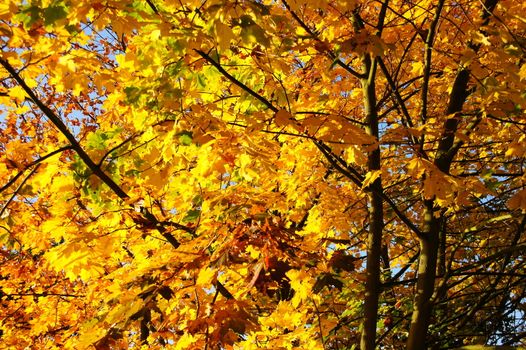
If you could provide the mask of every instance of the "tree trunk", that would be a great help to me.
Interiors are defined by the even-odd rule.
[[[378,303],[380,292],[380,268],[381,250],[383,226],[383,201],[381,196],[382,190],[381,178],[379,177],[368,187],[369,217],[369,230],[367,242],[366,288],[365,297],[363,330],[362,328],[360,347],[361,350],[371,350],[375,349],[377,315],[378,313]],[[366,129],[367,133],[377,139],[379,135],[378,122],[378,117],[376,111],[376,100],[374,79],[376,64],[368,57],[364,59],[364,67],[369,79],[362,80],[362,86],[364,94],[364,104],[367,124]],[[368,154],[368,171],[378,171],[381,169],[381,158],[379,146]]]
[[[433,200],[426,200],[424,214],[424,237],[420,238],[420,250],[418,270],[417,289],[415,298],[407,347],[408,350],[425,350],[427,332],[432,313],[433,306],[431,300],[434,291],[439,243],[439,220],[433,216]]]
[[[420,251],[417,286],[409,335],[407,343],[407,350],[425,350],[428,328],[432,314],[433,307],[431,299],[434,289],[436,275],[438,252],[441,244],[439,239],[440,225],[441,221],[434,216],[434,199],[424,200],[424,223],[423,236],[419,237]],[[444,122],[444,128],[438,146],[434,161],[434,165],[442,172],[448,174],[453,160],[460,146],[455,144],[455,137],[461,117],[460,113],[467,98],[470,94],[468,87],[471,72],[466,68],[460,68],[454,80],[445,114],[450,117]],[[430,71],[431,63],[432,47],[435,29],[439,19],[442,6],[445,1],[440,1],[437,11],[426,40],[426,71]],[[481,17],[487,25],[498,0],[486,0],[484,4]],[[425,85],[422,96],[423,106],[422,115],[426,117],[427,91],[427,80],[425,79]],[[476,52],[481,46],[468,41],[467,45]],[[441,258],[445,253],[445,247],[441,247]],[[446,238],[445,233],[441,239],[444,246]],[[442,267],[440,273],[443,274]]]

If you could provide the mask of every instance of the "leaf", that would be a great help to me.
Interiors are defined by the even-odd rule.
[[[235,25],[236,24],[241,27],[241,37],[245,43],[256,43],[266,47],[270,46],[270,41],[266,34],[264,29],[260,26],[248,15],[244,15],[235,21]]]
[[[109,137],[106,133],[102,132],[93,132],[95,133],[90,133],[87,137],[86,141],[86,146],[95,149],[99,150],[103,150],[106,149],[106,141],[107,141]]]
[[[230,44],[231,42],[235,37],[235,36],[231,28],[225,24],[219,21],[216,21],[214,27],[215,34],[216,36],[220,51],[223,52],[230,48]]]
[[[185,333],[180,337],[175,345],[175,350],[185,350],[190,348],[190,346],[196,342],[196,340],[194,336],[188,333]]]
[[[197,86],[200,88],[205,89],[207,86],[207,81],[204,75],[200,74],[197,74],[196,76],[197,80]]]
[[[133,104],[137,102],[141,96],[141,93],[139,87],[129,86],[124,88],[124,91],[126,95],[127,102]]]
[[[290,112],[284,109],[282,109],[277,112],[276,112],[274,117],[275,119],[275,124],[279,127],[284,127],[290,125],[293,121],[293,117]]]
[[[190,146],[192,143],[193,137],[193,133],[189,131],[184,131],[177,134],[180,144],[184,145],[185,146]]]
[[[526,212],[526,189],[522,189],[515,194],[509,199],[507,203],[510,208],[513,209],[519,209],[523,212]]]
[[[293,307],[297,308],[301,303],[306,301],[310,297],[313,284],[309,275],[305,271],[289,270],[286,274],[290,281],[291,286],[294,291],[294,294],[291,301]]]
[[[16,100],[18,104],[19,103],[22,103],[25,99],[27,96],[27,95],[24,89],[20,86],[16,86],[14,87],[9,89],[8,94],[8,96]]]
[[[424,66],[422,62],[418,61],[412,64],[412,72],[411,70],[412,75],[418,76],[422,74],[423,72]]]
[[[42,10],[42,16],[44,20],[44,24],[47,25],[51,25],[55,23],[57,21],[63,19],[67,17],[67,14],[66,7],[60,4],[50,6]]]
[[[519,78],[522,80],[526,80],[526,63],[522,65],[519,71]]]
[[[12,1],[7,1],[0,3],[0,19],[5,20],[7,20],[12,14],[17,13],[19,12],[16,3]]]
[[[194,222],[199,218],[201,214],[201,210],[189,210],[186,214],[184,218],[183,217],[183,222]]]
[[[367,188],[377,180],[381,175],[381,170],[377,170],[373,171],[369,171],[366,175],[363,182],[362,183],[362,188]]]
[[[408,164],[407,166],[408,170],[413,177],[417,179],[422,177],[425,172],[426,168],[427,170],[427,165],[423,159],[419,158],[413,158]]]
[[[205,269],[201,269],[199,273],[196,281],[196,285],[207,288],[210,288],[217,276],[217,270],[210,268],[203,268]]]
[[[17,19],[23,22],[25,28],[29,28],[34,24],[40,20],[40,8],[37,6],[32,5],[22,9],[17,15]]]

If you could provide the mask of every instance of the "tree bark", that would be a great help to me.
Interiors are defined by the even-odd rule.
[[[381,288],[380,280],[382,248],[382,237],[384,225],[383,202],[383,190],[380,175],[369,185],[367,197],[369,205],[368,209],[369,229],[367,241],[367,256],[364,313],[364,318],[360,344],[360,350],[374,350],[376,343],[376,325],[378,317],[379,299]],[[376,90],[375,82],[378,59],[369,53],[362,56],[364,77],[361,81],[362,89],[364,96],[364,105],[366,120],[366,132],[379,142],[379,120],[377,111]],[[381,171],[381,154],[379,144],[373,150],[368,152],[368,172]],[[385,0],[379,12],[376,36],[381,37],[389,0]],[[356,11],[353,17],[354,27],[358,32],[364,28],[364,23]]]
[[[423,235],[426,235],[420,239],[420,251],[418,269],[417,289],[415,297],[407,347],[408,350],[426,350],[426,337],[432,313],[433,306],[431,300],[434,291],[436,274],[437,261],[439,242],[439,221],[434,215],[433,200],[425,200]]]
[[[424,200],[424,223],[423,236],[419,237],[420,249],[419,264],[417,282],[417,289],[414,301],[410,330],[407,345],[407,350],[425,350],[428,329],[433,309],[433,303],[430,299],[433,295],[437,269],[438,252],[440,247],[440,239],[439,239],[441,219],[434,216],[434,212],[440,208],[434,206],[434,198]],[[443,130],[433,164],[442,172],[448,174],[453,160],[458,150],[455,146],[455,137],[461,118],[460,113],[467,98],[470,94],[468,87],[470,76],[469,68],[460,67],[454,81],[445,113],[449,117],[444,123]],[[429,69],[431,64],[432,44],[434,32],[438,21],[442,5],[440,5],[426,40],[426,68]],[[481,17],[487,25],[498,0],[485,0]],[[423,113],[425,116],[425,110],[427,87],[423,93]],[[468,46],[475,51],[479,50],[479,45],[468,42]],[[445,244],[446,237],[444,235],[442,244]]]
[[[375,349],[376,334],[376,327],[378,311],[378,304],[380,292],[380,263],[382,250],[383,214],[383,206],[381,176],[379,177],[368,187],[369,217],[369,229],[367,241],[366,289],[365,296],[363,329],[361,335],[360,350],[371,350]],[[376,99],[374,78],[376,67],[376,63],[368,57],[364,57],[364,67],[368,78],[362,80],[362,87],[364,95],[364,106],[366,114],[366,132],[377,139],[379,138],[378,116],[376,110]],[[381,158],[379,146],[377,147],[368,154],[368,171],[380,171],[381,167]]]

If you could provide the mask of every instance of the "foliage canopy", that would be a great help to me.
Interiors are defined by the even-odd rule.
[[[526,293],[526,183],[524,156],[526,152],[526,2],[519,0],[454,1],[268,0],[76,0],[3,0],[0,4],[0,333],[0,343],[12,348],[79,349],[262,349],[440,349],[472,344],[524,345]]]

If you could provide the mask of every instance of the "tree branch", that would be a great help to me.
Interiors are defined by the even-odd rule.
[[[358,72],[353,69],[348,65],[343,62],[340,58],[338,58],[336,54],[329,49],[325,51],[329,58],[334,61],[341,67],[349,73],[355,77],[359,79],[366,77],[365,75]],[[284,0],[282,2],[286,8],[291,14],[292,16],[305,31],[316,41],[323,44],[323,42],[318,37],[315,32],[310,29],[303,20],[301,20],[297,14],[290,7],[288,3]]]
[[[69,149],[73,149],[71,145],[69,145],[60,148],[45,155],[35,160],[29,164],[22,170],[20,171],[4,185],[5,186],[0,187],[0,193],[2,192],[11,186],[25,171],[34,166],[42,162],[56,154],[57,154]]]
[[[276,113],[279,109],[272,104],[272,103],[262,96],[238,80],[225,70],[219,63],[214,60],[206,53],[198,49],[194,49],[198,54],[208,62],[213,65],[216,69],[233,83],[248,93],[261,102],[271,110]]]
[[[38,165],[26,176],[22,182],[7,201],[3,207],[0,211],[0,217],[2,217],[5,211],[10,204],[11,203],[22,188],[30,177],[35,173],[38,168],[39,168],[40,164],[36,164]]]
[[[120,199],[125,200],[129,198],[128,194],[91,159],[61,119],[47,106],[42,102],[25,82],[16,70],[5,60],[0,57],[0,64],[4,67],[23,89],[29,97],[68,140],[73,150],[77,153],[84,163],[92,172],[96,176],[104,182]],[[142,213],[146,220],[157,229],[170,244],[175,248],[180,247],[180,242],[156,219],[154,215],[150,213],[145,209]],[[188,231],[193,229],[186,228],[185,231],[190,232]],[[2,210],[3,213],[7,205]],[[35,168],[32,173],[36,170]]]
[[[48,107],[42,102],[25,82],[14,68],[10,65],[8,61],[0,57],[0,64],[4,67],[23,89],[29,97],[68,140],[72,147],[89,169],[107,185],[119,198],[124,199],[129,198],[128,194],[121,189],[119,185],[98,167],[84,150],[60,118]]]

